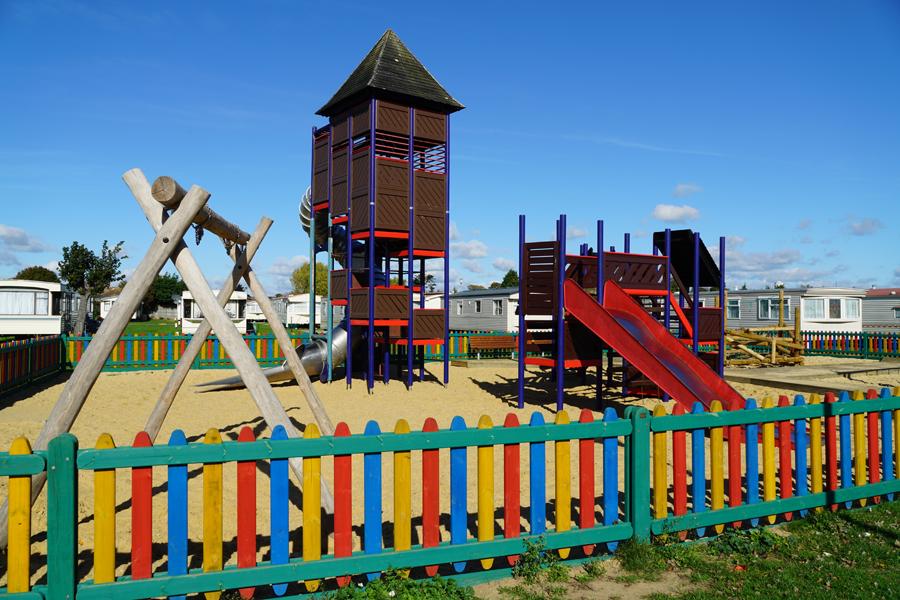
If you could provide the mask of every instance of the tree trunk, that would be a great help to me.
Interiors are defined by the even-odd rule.
[[[73,330],[74,336],[82,336],[84,335],[87,312],[89,301],[89,296],[86,294],[79,294],[80,298],[79,307],[77,311]]]

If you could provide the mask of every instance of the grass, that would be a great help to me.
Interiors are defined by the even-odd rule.
[[[476,598],[472,588],[460,586],[452,579],[438,577],[422,580],[409,579],[398,571],[390,570],[383,573],[381,577],[363,586],[357,585],[352,585],[327,594],[324,597],[335,600],[419,600],[472,600]]]
[[[180,326],[177,320],[159,319],[144,321],[132,321],[127,324],[124,335],[180,335]]]
[[[749,598],[767,597],[842,598],[900,598],[900,571],[897,567],[900,554],[900,500],[850,511],[812,513],[807,517],[777,528],[728,532],[704,544],[674,544],[654,547],[654,552],[671,568],[689,570],[696,589],[676,597],[686,599]]]

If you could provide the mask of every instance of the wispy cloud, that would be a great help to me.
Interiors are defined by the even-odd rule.
[[[515,269],[517,265],[514,261],[503,257],[498,257],[492,262],[492,266],[498,271],[505,272],[511,269]]]
[[[698,208],[687,205],[676,205],[663,203],[656,205],[652,213],[652,217],[658,220],[671,223],[683,223],[698,219],[700,215]]]
[[[700,192],[704,189],[700,186],[693,183],[678,183],[675,187],[672,193],[673,196],[677,198],[684,198]]]
[[[271,265],[267,268],[266,273],[273,284],[273,288],[269,293],[290,290],[292,286],[291,281],[291,274],[298,268],[309,261],[308,257],[304,255],[296,255],[289,257],[277,257]]]
[[[813,222],[810,218],[806,218],[804,219],[803,219],[799,222],[798,223],[796,227],[799,230],[805,230],[809,228],[812,224]]]
[[[456,258],[462,258],[466,259],[481,258],[487,256],[487,246],[480,240],[475,239],[467,241],[460,241],[451,243],[450,248],[452,255]]]
[[[878,219],[872,218],[864,218],[858,221],[853,221],[849,223],[850,233],[855,236],[865,236],[873,234],[885,227],[884,223]]]
[[[484,271],[482,266],[479,261],[472,259],[466,259],[462,261],[462,263],[464,269],[472,273],[480,274]]]
[[[587,233],[587,230],[581,227],[575,226],[569,226],[567,232],[567,239],[578,239],[586,237]]]
[[[460,234],[457,226],[455,221],[451,221],[449,227],[450,241],[456,241],[460,240]]]
[[[52,252],[56,249],[45,243],[36,236],[30,234],[21,228],[0,224],[0,250],[7,255],[5,261],[14,260],[17,262],[6,264],[18,264],[18,260],[14,255],[19,252],[28,253]]]

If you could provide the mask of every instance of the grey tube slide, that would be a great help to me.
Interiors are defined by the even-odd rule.
[[[295,349],[307,374],[313,379],[318,377],[327,367],[327,342],[320,339],[299,345]],[[332,329],[332,366],[339,366],[345,363],[348,349],[348,337],[345,323],[343,322]],[[294,378],[286,362],[279,366],[263,370],[264,374],[270,382],[288,381]],[[306,191],[299,205],[299,217],[302,228],[309,234],[310,230],[310,190]],[[217,389],[239,388],[244,386],[240,376],[236,376],[202,384],[197,387],[206,387]],[[328,242],[328,226],[326,221],[317,221],[315,228],[316,243],[323,246]],[[333,236],[333,249],[335,253],[346,254],[346,237],[343,233],[343,227],[339,233]],[[384,279],[383,275],[380,271],[375,274],[375,280]],[[353,342],[354,348],[360,336],[355,335]]]

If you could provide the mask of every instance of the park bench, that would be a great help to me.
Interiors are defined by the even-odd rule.
[[[481,350],[504,350],[515,351],[517,348],[517,336],[511,335],[492,335],[490,336],[471,336],[469,339],[469,352],[475,351],[477,359],[481,360]]]

